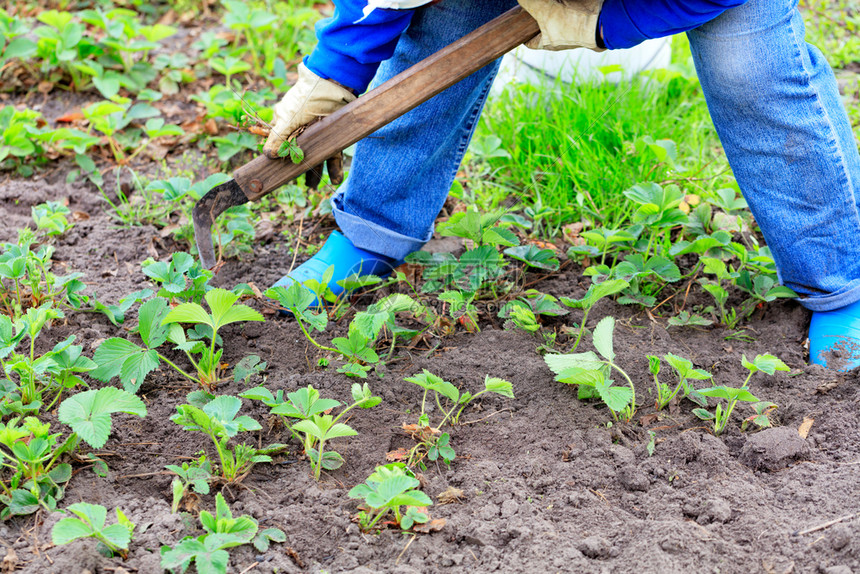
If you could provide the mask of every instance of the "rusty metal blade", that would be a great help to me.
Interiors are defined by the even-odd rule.
[[[204,195],[196,204],[192,210],[192,215],[195,239],[201,263],[205,268],[210,269],[216,265],[216,259],[212,237],[211,229],[217,217],[230,207],[238,206],[248,202],[247,197],[235,180],[230,180],[214,188]]]

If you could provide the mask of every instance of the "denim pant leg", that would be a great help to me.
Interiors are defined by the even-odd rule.
[[[753,0],[688,33],[698,71],[710,111],[734,173],[776,261],[782,282],[801,295],[800,303],[815,311],[832,310],[860,300],[860,217],[857,210],[860,197],[860,155],[831,70],[819,50],[805,42],[805,28],[795,0]]]
[[[358,247],[397,259],[417,250],[432,237],[434,221],[443,205],[470,140],[498,67],[497,62],[486,67],[376,132],[358,144],[348,179],[332,199],[333,212],[340,229]],[[410,26],[401,38],[393,57],[382,64],[371,87],[380,84],[516,5],[515,0],[447,0],[418,10]]]

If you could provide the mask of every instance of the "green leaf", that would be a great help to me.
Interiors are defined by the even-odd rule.
[[[282,530],[275,528],[268,528],[259,532],[254,539],[253,542],[254,547],[260,552],[266,552],[269,548],[270,542],[282,543],[286,541],[286,535]]]
[[[608,408],[615,412],[619,412],[625,408],[631,401],[633,397],[633,392],[631,388],[627,387],[621,387],[611,386],[611,380],[606,379],[595,385],[595,389]]]
[[[93,358],[98,367],[89,374],[94,378],[106,382],[119,375],[124,386],[137,389],[148,374],[159,365],[156,352],[141,348],[127,340],[119,338],[109,338],[97,348]]]
[[[773,355],[766,354],[764,355],[757,355],[751,364],[743,354],[742,359],[742,365],[753,373],[760,371],[770,375],[774,375],[776,371],[789,371],[790,369],[785,363]]]
[[[175,323],[198,323],[207,325],[213,328],[214,324],[213,317],[209,315],[202,306],[195,303],[183,303],[172,309],[162,321],[162,324]]]
[[[707,421],[713,420],[716,418],[714,414],[707,410],[702,408],[692,409],[692,413],[700,419]]]
[[[559,268],[559,261],[555,255],[555,252],[550,249],[541,249],[532,244],[513,247],[504,250],[504,253],[515,259],[523,262],[530,266],[546,270],[552,271]]]
[[[615,320],[612,316],[607,316],[598,323],[593,332],[593,342],[594,346],[601,355],[610,362],[614,361],[615,355],[613,347],[613,335],[615,324]]]
[[[88,525],[76,518],[64,518],[57,522],[54,526],[51,533],[52,539],[52,543],[57,546],[67,544],[77,539],[89,537],[93,534],[93,530]]]
[[[499,378],[492,378],[488,376],[485,379],[485,389],[489,392],[494,393],[513,399],[515,398],[512,390],[512,383]]]
[[[590,352],[562,355],[546,355],[544,359],[546,363],[553,372],[559,375],[572,368],[595,371],[601,369],[605,364],[594,352]]]
[[[140,398],[126,391],[111,387],[106,387],[101,389],[82,392],[65,399],[60,405],[58,412],[59,421],[71,426],[73,431],[94,448],[102,448],[106,442],[111,430],[111,414],[119,412],[136,415],[142,417],[146,416],[146,407]]]
[[[139,329],[141,337],[145,345],[150,349],[154,349],[162,345],[167,338],[167,328],[162,322],[169,312],[168,304],[167,300],[159,297],[150,300],[141,305],[138,313],[139,317]]]
[[[759,400],[747,390],[743,388],[738,389],[724,386],[717,386],[697,391],[702,395],[707,397],[720,398],[730,401],[759,402]]]

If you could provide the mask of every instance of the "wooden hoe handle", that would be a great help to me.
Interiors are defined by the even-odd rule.
[[[304,160],[299,164],[292,163],[288,158],[271,160],[265,156],[260,156],[236,170],[233,178],[250,201],[255,201],[313,168],[332,156],[367,136],[485,66],[521,44],[535,37],[539,32],[538,24],[526,11],[516,7],[415,65],[327,117],[311,125],[295,140],[304,153]]]

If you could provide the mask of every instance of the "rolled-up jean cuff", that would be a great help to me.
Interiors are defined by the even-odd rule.
[[[840,290],[825,296],[801,297],[797,299],[800,304],[812,311],[832,311],[852,304],[860,300],[860,279],[851,282]]]
[[[401,261],[409,254],[419,250],[432,238],[433,232],[432,227],[425,238],[419,239],[404,235],[393,231],[357,216],[346,212],[342,208],[342,193],[337,193],[331,198],[332,211],[339,227],[343,234],[357,247]]]

